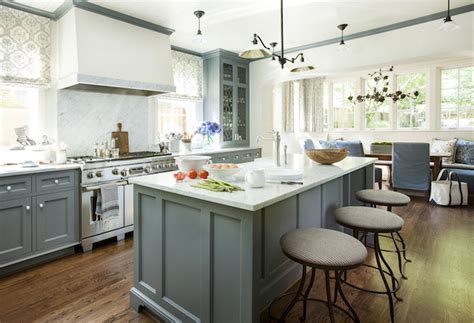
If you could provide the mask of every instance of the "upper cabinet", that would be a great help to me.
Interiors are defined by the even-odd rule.
[[[219,122],[222,128],[222,132],[220,136],[220,147],[229,147],[248,146],[249,140],[249,61],[238,57],[235,53],[231,53],[224,50],[218,50],[204,54],[204,116],[205,120],[215,121]]]

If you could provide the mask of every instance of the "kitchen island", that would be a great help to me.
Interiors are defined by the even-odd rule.
[[[351,157],[333,165],[319,165],[300,155],[293,155],[289,168],[303,170],[303,185],[285,185],[268,182],[264,188],[247,188],[244,183],[235,183],[244,187],[245,191],[229,193],[214,192],[191,187],[192,180],[177,183],[170,172],[130,179],[134,186],[134,221],[135,225],[134,242],[134,285],[130,292],[130,305],[137,311],[144,307],[166,322],[259,322],[259,312],[270,302],[299,278],[301,268],[282,254],[279,244],[280,237],[289,230],[300,227],[322,227],[343,230],[333,219],[333,210],[341,206],[358,205],[354,195],[356,191],[373,187],[375,159]],[[256,163],[248,163],[245,167],[261,167]]]

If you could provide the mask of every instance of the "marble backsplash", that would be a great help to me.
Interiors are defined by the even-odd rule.
[[[118,94],[89,92],[74,90],[58,90],[58,117],[57,121],[58,127],[58,141],[63,141],[68,145],[67,154],[71,156],[89,155],[93,153],[94,143],[110,140],[112,131],[116,130],[116,124],[120,121],[123,125],[123,131],[129,131],[129,151],[142,151],[148,149],[148,97]]]

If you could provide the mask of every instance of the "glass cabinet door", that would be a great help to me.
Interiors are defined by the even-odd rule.
[[[247,130],[246,132],[247,126],[247,89],[244,87],[238,87],[237,96],[237,132],[234,140],[244,141],[248,138],[246,138]]]
[[[222,123],[222,134],[224,142],[233,140],[233,129],[234,125],[233,118],[233,86],[224,84],[223,87],[223,100]]]
[[[224,81],[228,81],[233,82],[233,64],[223,63],[223,79]]]
[[[241,84],[246,84],[247,82],[247,69],[244,67],[238,67],[237,70],[238,82]]]

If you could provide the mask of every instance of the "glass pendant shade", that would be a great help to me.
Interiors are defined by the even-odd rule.
[[[271,56],[270,52],[263,48],[257,44],[252,44],[249,48],[240,53],[239,56],[243,58],[250,59],[263,58]]]
[[[199,44],[203,44],[207,42],[207,40],[204,36],[199,30],[194,37],[193,40],[194,43]]]
[[[293,73],[298,73],[307,72],[315,69],[315,67],[303,61],[296,64],[290,68],[290,72]]]
[[[458,26],[454,21],[453,22],[450,16],[449,16],[444,19],[442,24],[440,25],[439,30],[441,30],[447,32],[453,31],[458,29],[459,28],[459,24]]]
[[[337,52],[340,54],[344,54],[350,52],[350,48],[347,44],[346,45],[344,41],[341,41],[337,47]]]

